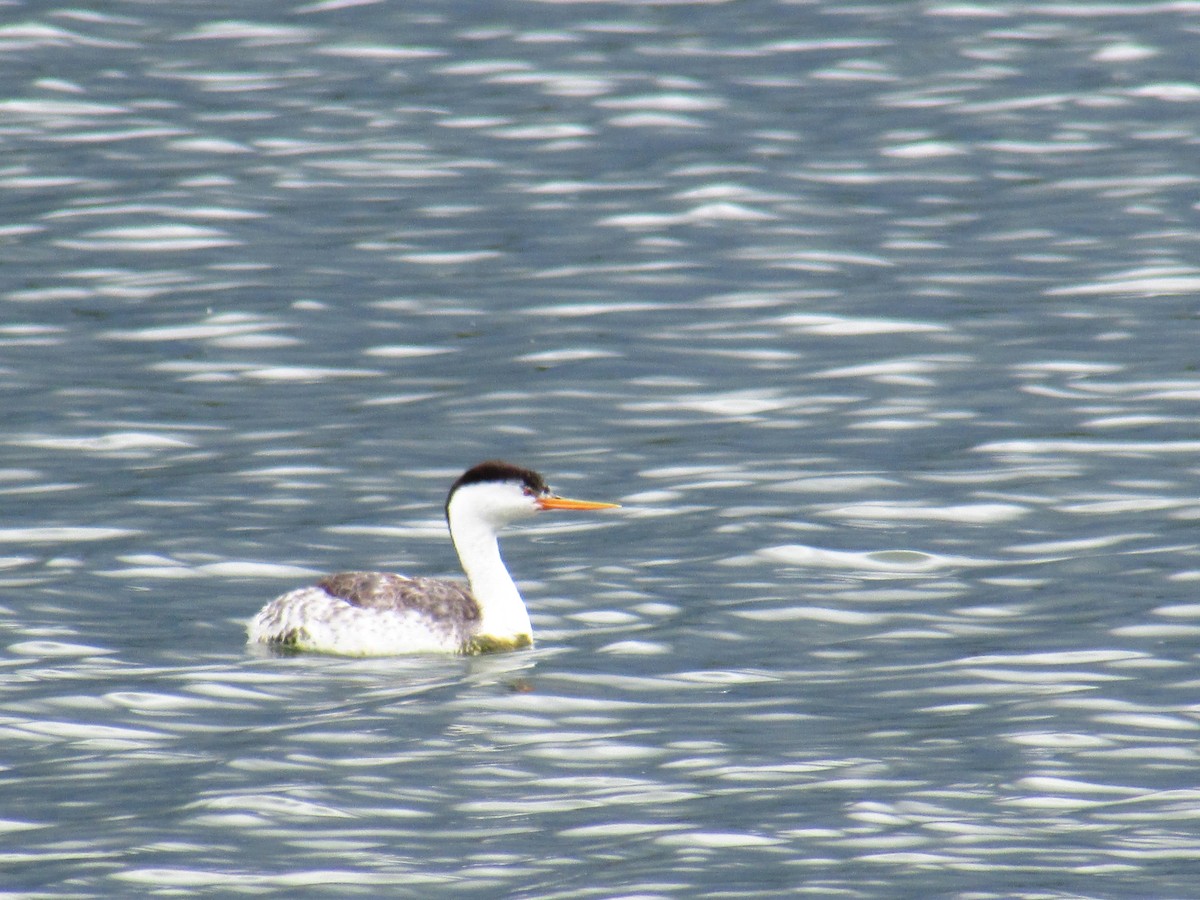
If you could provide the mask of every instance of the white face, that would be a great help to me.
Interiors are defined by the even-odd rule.
[[[530,516],[539,511],[536,494],[529,492],[522,482],[481,482],[462,486],[456,490],[450,502],[449,511],[451,518],[468,515],[488,523],[494,529]]]

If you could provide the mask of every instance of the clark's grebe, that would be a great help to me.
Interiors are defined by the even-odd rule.
[[[450,534],[469,584],[430,578],[411,578],[391,573],[349,572],[327,576],[315,585],[291,591],[268,603],[249,624],[249,640],[283,648],[360,656],[428,652],[477,653],[526,647],[532,643],[532,630],[526,607],[499,553],[497,533],[503,526],[545,510],[590,510],[615,508],[617,504],[566,499],[552,493],[539,473],[500,461],[487,461],[468,469],[451,487],[445,507]]]

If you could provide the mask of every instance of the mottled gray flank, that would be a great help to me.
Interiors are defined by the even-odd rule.
[[[319,583],[291,591],[271,601],[255,616],[250,626],[250,640],[274,646],[356,656],[432,652],[481,652],[494,647],[477,643],[481,612],[469,591],[462,583],[426,578],[408,578],[393,573],[351,572],[328,576]]]
[[[479,607],[465,583],[433,578],[411,578],[392,573],[372,572],[344,572],[327,576],[318,582],[317,586],[336,598],[363,609],[414,613],[464,633],[470,633],[481,618]]]

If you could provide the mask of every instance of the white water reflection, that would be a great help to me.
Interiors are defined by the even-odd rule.
[[[1150,5],[516,4],[453,8],[334,1],[246,10],[223,5],[29,10],[0,28],[3,247],[0,475],[0,669],[6,888],[34,896],[281,890],[297,896],[670,896],[1187,895],[1195,883],[1196,551],[1194,320],[1194,70],[1187,5]],[[560,488],[624,503],[619,524],[540,523],[503,543],[530,605],[539,644],[531,652],[477,660],[358,660],[275,656],[244,648],[244,622],[270,595],[332,569],[376,567],[437,576],[458,568],[439,512],[447,486],[466,465],[498,455],[536,466]]]

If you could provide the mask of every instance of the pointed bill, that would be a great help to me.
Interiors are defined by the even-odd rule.
[[[540,498],[536,501],[539,508],[543,510],[593,510],[619,508],[619,504],[570,499],[556,496],[546,496]]]

